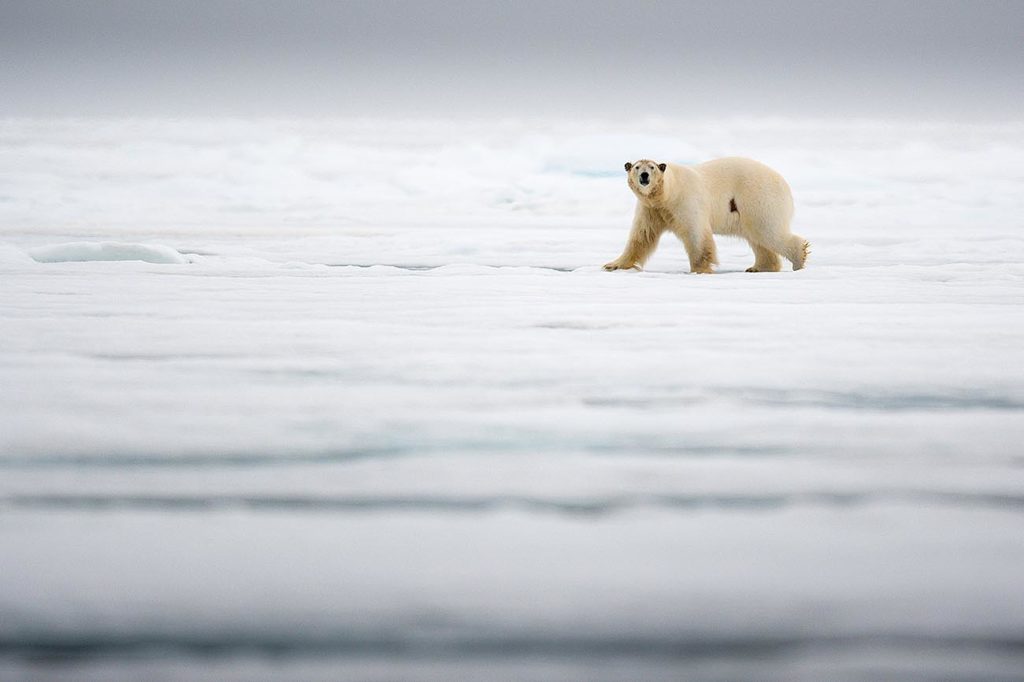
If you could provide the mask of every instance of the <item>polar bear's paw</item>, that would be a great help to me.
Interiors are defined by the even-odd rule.
[[[621,270],[634,269],[640,269],[636,264],[625,264],[618,260],[616,260],[605,264],[603,267],[604,270],[609,271]]]

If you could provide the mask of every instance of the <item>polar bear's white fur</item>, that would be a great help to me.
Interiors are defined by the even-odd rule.
[[[767,166],[751,159],[729,157],[690,166],[660,163],[645,159],[625,164],[629,186],[638,199],[632,228],[624,251],[618,258],[604,266],[607,271],[641,267],[656,247],[663,232],[670,231],[680,238],[686,248],[692,273],[709,273],[718,261],[713,234],[738,236],[747,240],[754,252],[755,263],[747,272],[775,272],[781,269],[780,255],[788,259],[796,271],[804,267],[810,245],[804,238],[790,232],[793,204],[790,188],[782,176]]]

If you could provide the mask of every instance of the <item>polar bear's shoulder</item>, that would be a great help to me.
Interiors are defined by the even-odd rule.
[[[756,160],[744,157],[732,156],[734,157],[724,157],[715,159],[698,164],[694,168],[700,171],[735,172],[772,170],[767,166]]]

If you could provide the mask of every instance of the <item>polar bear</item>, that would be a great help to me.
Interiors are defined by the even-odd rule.
[[[637,198],[635,216],[625,249],[617,259],[604,265],[605,270],[640,268],[654,250],[663,232],[672,231],[683,243],[688,255],[692,273],[709,273],[718,261],[713,234],[738,236],[747,240],[755,254],[755,262],[746,272],[778,272],[781,268],[780,255],[788,259],[796,271],[803,268],[809,252],[809,243],[802,237],[790,232],[793,204],[790,188],[782,176],[764,164],[747,158],[729,157],[690,166],[660,163],[645,159],[625,165],[629,186]]]

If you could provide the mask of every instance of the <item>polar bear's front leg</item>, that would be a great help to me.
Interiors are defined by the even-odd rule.
[[[657,245],[661,232],[643,214],[639,214],[635,219],[628,238],[624,251],[617,259],[605,264],[603,268],[608,271],[622,269],[641,268]]]
[[[718,264],[716,247],[710,224],[697,228],[680,228],[676,232],[682,241],[687,252],[691,268],[691,272],[701,274],[709,274],[713,273],[712,266]]]

